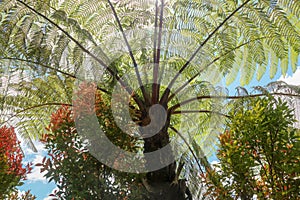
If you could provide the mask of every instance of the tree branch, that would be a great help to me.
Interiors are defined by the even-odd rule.
[[[192,155],[194,158],[195,159],[200,171],[201,171],[202,174],[204,174],[203,170],[202,169],[198,159],[192,148],[191,148],[189,144],[186,140],[178,130],[171,126],[168,128],[171,128],[174,132],[180,136],[180,137],[184,142],[187,146],[189,150],[192,154]]]
[[[275,36],[266,36],[258,38],[251,40],[239,45],[236,47],[226,52],[218,57],[217,57],[208,64],[201,70],[192,77],[181,86],[172,94],[169,96],[168,101],[168,102],[173,98],[183,89],[190,83],[198,76],[199,76],[201,72],[202,72],[206,69],[211,65],[216,62],[221,58],[236,50],[253,42],[255,42],[259,40],[267,39],[269,38],[278,37],[277,35]],[[289,34],[284,34],[286,35],[281,35],[284,36],[289,36]]]
[[[128,41],[125,33],[119,18],[113,5],[110,0],[108,0],[109,5],[117,22],[119,28],[122,34],[124,40],[129,52],[131,58],[135,69],[135,71],[139,85],[141,89],[145,102],[149,104],[150,102],[149,98],[150,98],[146,92],[145,88],[142,82],[140,74],[138,68],[137,63],[135,59],[130,45]]]
[[[244,43],[226,52],[218,57],[217,57],[214,59],[202,69],[187,81],[181,86],[168,98],[168,102],[173,98],[183,89],[190,83],[206,69],[211,65],[216,62],[224,56],[228,55],[230,53],[237,50],[238,49],[246,45],[256,41],[268,38],[276,37],[274,36],[270,36],[272,37],[262,37],[251,40]]]
[[[154,32],[154,41],[153,46],[154,44],[153,51],[153,63],[155,64],[156,62],[156,57],[157,53],[156,55],[157,41],[157,34],[158,18],[158,0],[156,0],[155,7],[155,17]],[[154,67],[155,70],[155,65]]]
[[[281,96],[296,97],[300,98],[300,94],[283,93],[277,92],[272,92],[274,93],[260,94],[256,94],[240,96],[215,96],[211,95],[195,97],[190,99],[188,99],[184,101],[177,104],[168,109],[172,112],[171,113],[175,111],[178,108],[183,105],[185,105],[194,101],[200,100],[203,99],[239,99],[252,98],[264,96],[270,95],[275,96]]]
[[[252,0],[247,0],[230,14],[230,15],[226,17],[222,23],[211,32],[208,36],[200,45],[192,55],[189,59],[181,68],[171,81],[166,89],[163,94],[161,99],[160,100],[161,103],[165,103],[167,100],[170,93],[170,90],[181,73],[189,66],[190,62],[194,59],[197,54],[203,47],[214,35],[230,18],[241,9],[248,3]]]
[[[158,38],[158,43],[157,48],[155,52],[156,54],[154,62],[153,77],[152,95],[152,104],[156,104],[158,102],[159,98],[159,89],[160,87],[158,83],[159,64],[160,62],[160,52],[162,37],[162,32],[163,16],[164,4],[164,0],[161,0],[161,1],[160,20]],[[155,26],[155,31],[157,31],[157,29]],[[155,38],[156,40],[156,35]],[[156,21],[155,23],[157,23]],[[156,44],[155,45],[156,47]]]
[[[0,60],[3,59],[12,60],[16,60],[24,62],[30,63],[41,66],[42,67],[53,70],[60,73],[75,79],[81,80],[83,80],[74,75],[63,71],[53,67],[37,62],[29,60],[21,59],[22,58],[6,57],[2,57],[4,58],[0,58]],[[108,94],[110,93],[106,90],[97,86],[97,89],[107,94]]]
[[[87,49],[80,44],[79,41],[78,41],[73,37],[66,31],[57,24],[54,21],[47,17],[43,14],[31,7],[26,3],[20,0],[16,0],[34,13],[40,16],[48,21],[61,31],[72,41],[84,52],[91,56],[94,59],[100,64],[107,70],[111,73],[111,75],[118,77],[113,70],[108,67],[102,60],[98,58],[92,53]]]
[[[88,54],[90,56],[106,69],[113,77],[115,77],[118,82],[125,88],[129,95],[132,94],[133,94],[133,92],[132,88],[125,83],[119,76],[100,59],[95,56],[94,54],[84,47],[73,37],[66,31],[52,20],[43,14],[31,7],[26,3],[20,0],[16,0],[23,5],[34,13],[43,18],[52,24],[61,31],[72,41],[84,52]],[[140,108],[144,107],[143,106],[143,102],[135,95],[134,94],[133,98]]]
[[[1,126],[9,121],[13,118],[18,116],[18,115],[27,111],[30,110],[46,106],[74,106],[71,104],[62,103],[54,102],[50,102],[52,103],[48,103],[40,104],[26,108],[17,112],[11,116],[5,121],[1,123]]]
[[[178,111],[174,111],[170,114],[181,114],[196,113],[201,113],[216,114],[224,117],[231,118],[230,116],[219,112],[207,110],[180,110]]]

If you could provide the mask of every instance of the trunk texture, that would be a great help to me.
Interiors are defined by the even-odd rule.
[[[192,200],[191,194],[186,186],[185,180],[178,180],[178,178],[181,168],[177,174],[176,167],[176,161],[170,164],[163,168],[156,171],[148,172],[145,179],[143,180],[143,184],[148,192],[147,199],[152,200]],[[170,124],[170,117],[168,114],[166,122],[162,129],[158,133],[153,136],[148,138],[144,138],[144,153],[153,152],[162,148],[169,144],[170,140],[168,132],[168,128]],[[159,161],[163,164],[165,160],[173,159],[174,155],[172,150],[170,146],[164,152],[159,155]],[[144,112],[144,117],[141,125],[144,126],[150,123],[150,118],[148,114]],[[158,159],[154,160],[146,159],[146,165],[156,165],[152,162],[157,162]],[[156,116],[156,119],[153,119],[155,124],[160,120],[164,120]],[[147,134],[146,132],[141,134]]]

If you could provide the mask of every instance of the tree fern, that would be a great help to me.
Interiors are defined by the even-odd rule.
[[[300,48],[299,3],[295,0],[246,0],[242,1],[228,0],[169,0],[163,1],[157,0],[91,1],[57,0],[31,1],[13,0],[0,3],[1,18],[0,25],[0,65],[9,75],[16,71],[24,73],[27,77],[20,77],[18,83],[9,83],[8,91],[17,90],[15,94],[1,94],[1,102],[2,122],[13,122],[19,129],[21,134],[30,141],[31,136],[39,136],[49,121],[50,114],[60,105],[72,105],[72,87],[75,81],[103,79],[97,83],[97,87],[108,99],[112,98],[112,93],[116,84],[124,88],[131,98],[133,113],[140,114],[136,123],[143,126],[149,118],[149,110],[152,105],[159,103],[168,113],[168,122],[156,141],[145,138],[144,143],[151,144],[154,149],[159,149],[159,142],[166,144],[172,140],[176,140],[175,147],[187,142],[179,135],[188,136],[193,145],[186,145],[184,153],[175,158],[186,160],[182,172],[196,184],[186,183],[197,198],[203,194],[203,190],[198,190],[201,183],[197,180],[198,172],[209,168],[207,161],[201,154],[210,155],[209,148],[214,147],[215,138],[223,129],[223,122],[229,118],[226,114],[230,106],[227,99],[238,99],[254,95],[228,96],[227,92],[211,85],[206,82],[220,83],[225,75],[228,85],[240,74],[242,85],[247,85],[256,74],[258,81],[270,67],[270,77],[274,78],[280,64],[283,76],[289,69],[289,65],[295,71]],[[178,186],[179,180],[173,178],[174,184]],[[148,176],[159,176],[158,171]],[[199,162],[201,166],[193,166]],[[177,169],[172,168],[172,174]],[[88,69],[86,73],[81,72]],[[134,88],[135,83],[138,89]]]

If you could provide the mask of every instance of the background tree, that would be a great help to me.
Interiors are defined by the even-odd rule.
[[[39,137],[49,123],[49,117],[56,108],[62,105],[72,105],[72,83],[90,77],[100,81],[96,81],[97,89],[110,100],[116,83],[125,88],[130,100],[130,110],[133,120],[138,125],[147,126],[151,120],[149,111],[152,105],[158,104],[164,109],[167,117],[162,129],[153,137],[141,139],[142,144],[141,151],[146,153],[158,150],[175,140],[179,144],[172,147],[183,147],[188,151],[174,157],[178,149],[169,149],[169,156],[175,158],[175,162],[160,170],[146,174],[146,178],[143,182],[152,199],[184,199],[187,195],[191,200],[190,191],[196,199],[202,194],[199,172],[210,168],[204,155],[203,144],[213,148],[217,134],[222,131],[225,112],[224,99],[237,99],[242,97],[228,97],[225,91],[215,87],[211,81],[217,82],[225,76],[228,84],[233,81],[240,70],[242,84],[247,84],[256,73],[258,80],[270,66],[270,76],[274,76],[280,64],[282,74],[286,73],[290,62],[294,72],[300,48],[299,23],[300,6],[298,1],[290,0],[271,1],[267,0],[255,0],[235,1],[231,0],[209,1],[178,0],[144,1],[135,0],[115,1],[75,1],[67,0],[63,1],[49,0],[32,2],[17,0],[2,2],[0,6],[1,14],[1,58],[2,73],[7,73],[11,80],[17,79],[16,84],[9,84],[7,92],[1,97],[3,122],[13,122],[30,144],[31,136]],[[166,156],[160,154],[161,165],[167,160]],[[151,160],[145,160],[146,165],[152,165]],[[133,88],[134,82],[138,83],[138,88]],[[128,79],[122,79],[122,75],[127,75]],[[157,122],[163,121],[157,115]],[[180,164],[180,160],[184,163],[184,167]],[[139,132],[140,136],[147,133]],[[89,73],[83,74],[84,69]]]
[[[220,199],[252,199],[255,194],[258,199],[296,199],[300,196],[299,179],[300,170],[299,166],[300,140],[299,130],[292,127],[294,121],[294,117],[290,108],[281,99],[277,99],[273,97],[265,97],[259,98],[244,100],[231,112],[227,130],[219,136],[220,147],[217,156],[220,161],[215,170],[211,172],[207,176],[208,184],[211,192]],[[221,185],[215,185],[211,179],[210,174],[224,183]]]

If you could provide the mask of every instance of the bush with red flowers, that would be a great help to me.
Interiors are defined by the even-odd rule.
[[[75,124],[75,118],[83,117],[89,119],[88,117],[96,113],[100,124],[109,139],[122,148],[134,151],[138,148],[135,144],[135,139],[122,132],[113,122],[109,101],[97,91],[94,84],[90,83],[83,83],[80,86],[76,101],[77,109],[64,105],[59,108],[56,112],[52,113],[49,126],[46,128],[47,132],[42,136],[41,141],[45,144],[45,148],[48,150],[48,154],[41,162],[35,165],[41,168],[41,172],[48,172],[44,175],[49,181],[53,180],[56,184],[58,189],[49,196],[55,196],[60,199],[74,199],[78,200],[93,199],[123,199],[144,199],[140,193],[142,193],[141,184],[136,182],[137,176],[127,173],[119,172],[104,165],[90,154],[89,150],[83,136],[78,133]],[[114,164],[118,165],[118,159]]]
[[[26,179],[26,174],[30,172],[31,168],[30,164],[24,167],[22,164],[23,156],[20,146],[20,141],[18,141],[16,134],[13,127],[4,126],[0,128],[0,181],[1,185],[0,190],[0,199],[3,199],[10,193],[14,190],[16,186],[23,184],[21,181]]]

